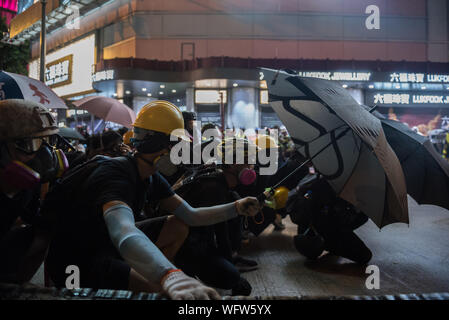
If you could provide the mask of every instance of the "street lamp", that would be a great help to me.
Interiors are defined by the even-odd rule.
[[[40,56],[40,81],[45,83],[45,64],[46,46],[46,42],[45,38],[46,34],[46,8],[47,0],[41,0],[41,10],[42,8],[41,15],[41,28],[40,47],[41,51]]]

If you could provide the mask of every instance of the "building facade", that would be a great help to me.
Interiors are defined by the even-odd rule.
[[[145,104],[154,99],[164,99],[174,102],[183,110],[196,111],[201,122],[214,122],[229,127],[256,128],[281,124],[267,101],[266,85],[260,68],[291,69],[303,75],[338,81],[361,103],[371,106],[377,105],[380,111],[401,118],[412,126],[437,122],[436,127],[442,125],[449,114],[449,45],[448,0],[215,0],[79,0],[52,0],[47,9],[47,66],[46,81],[60,95],[70,100],[94,93],[119,99],[137,112]],[[36,3],[12,20],[10,37],[16,41],[32,39],[32,59],[30,63],[30,76],[38,77],[39,63],[39,3]]]

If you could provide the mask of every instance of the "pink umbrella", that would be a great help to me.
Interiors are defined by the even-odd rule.
[[[135,112],[130,108],[124,104],[115,99],[107,97],[99,96],[89,96],[72,103],[78,108],[83,109],[103,120],[112,122],[120,124],[128,128],[132,128],[132,124],[134,123],[136,116]]]

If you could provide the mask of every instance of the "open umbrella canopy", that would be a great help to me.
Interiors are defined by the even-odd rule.
[[[416,133],[404,124],[393,120],[383,119],[382,124],[388,142],[395,152],[402,166],[406,181],[408,194],[414,198],[419,204],[432,204],[449,209],[449,163],[440,156],[429,139]]]
[[[281,71],[262,69],[268,86],[271,105],[288,130],[300,153],[311,161],[316,170],[325,177],[337,194],[363,212],[380,227],[397,222],[409,223],[405,180],[400,163],[385,138],[380,120],[375,117],[359,105],[346,90],[337,83],[320,79],[304,78]]]
[[[67,107],[62,99],[56,95],[56,93],[42,82],[22,75],[1,71],[0,72],[0,100],[13,99],[22,99],[37,102],[50,109],[67,109]]]
[[[117,100],[112,98],[99,96],[91,96],[72,102],[77,107],[86,110],[92,114],[103,120],[112,122],[120,124],[128,128],[132,128],[132,124],[134,123],[136,116],[134,111],[124,104]]]
[[[85,140],[85,137],[80,134],[79,132],[74,129],[69,128],[65,127],[60,127],[59,130],[58,134],[63,137],[67,139],[78,140]]]

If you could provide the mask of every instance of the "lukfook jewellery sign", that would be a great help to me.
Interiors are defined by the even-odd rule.
[[[72,83],[72,74],[73,56],[74,55],[70,54],[54,61],[46,65],[45,78],[45,84],[52,88]]]

